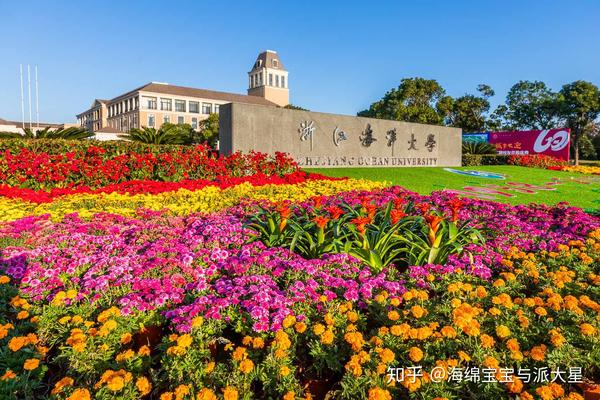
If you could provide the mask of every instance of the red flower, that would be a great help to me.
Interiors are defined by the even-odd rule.
[[[329,221],[330,220],[328,217],[322,216],[317,216],[312,219],[312,220],[317,226],[320,229],[324,229],[324,228]]]
[[[331,206],[327,208],[326,207],[326,211],[330,214],[332,220],[337,220],[344,212],[342,209],[336,206]]]
[[[457,197],[455,197],[448,202],[449,207],[450,206],[452,213],[452,221],[454,222],[458,220],[458,214],[460,210],[464,204],[464,202]]]
[[[416,205],[415,204],[415,208],[419,210],[422,215],[424,215],[428,212],[431,207],[431,204],[427,203],[420,203]]]
[[[351,223],[353,223],[361,234],[364,234],[366,230],[366,225],[372,222],[372,218],[368,216],[361,216],[351,220]]]
[[[428,233],[429,244],[432,245],[434,244],[438,230],[439,230],[440,224],[443,220],[443,218],[434,214],[430,214],[425,216],[425,218],[429,226],[429,235]]]
[[[390,217],[392,225],[393,224],[395,224],[407,215],[405,212],[399,209],[392,209],[390,213]]]

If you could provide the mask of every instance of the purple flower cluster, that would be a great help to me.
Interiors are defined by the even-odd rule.
[[[322,298],[351,300],[362,304],[383,290],[393,295],[404,293],[406,282],[416,280],[417,285],[424,285],[429,274],[441,275],[461,270],[487,279],[502,266],[502,256],[514,246],[524,251],[553,250],[561,243],[584,238],[590,230],[600,227],[600,219],[568,206],[512,206],[480,200],[465,200],[458,218],[480,228],[486,239],[485,245],[469,246],[472,257],[452,255],[446,265],[412,266],[403,274],[391,267],[376,274],[355,258],[344,254],[331,254],[317,260],[307,260],[282,248],[266,248],[261,242],[253,242],[242,221],[253,206],[247,204],[208,216],[173,217],[159,212],[141,212],[137,219],[107,214],[98,214],[88,222],[72,214],[59,223],[50,222],[47,217],[31,217],[0,225],[0,236],[9,238],[19,245],[0,248],[0,269],[21,282],[21,291],[35,301],[51,301],[59,290],[76,289],[79,295],[71,301],[100,301],[118,306],[124,314],[155,310],[161,312],[181,331],[189,330],[192,318],[198,315],[227,321],[238,318],[245,321],[256,331],[277,330],[288,313],[293,313],[301,319],[313,310],[320,310]],[[380,191],[342,194],[317,200],[325,207],[342,203],[357,205],[367,201],[382,205],[401,197],[408,204],[427,203],[450,216],[448,202],[452,195],[441,193],[422,196],[394,187]],[[304,202],[304,207],[314,207],[315,201]]]

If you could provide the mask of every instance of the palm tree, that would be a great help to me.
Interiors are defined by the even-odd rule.
[[[65,128],[67,129],[61,128],[51,129],[49,126],[41,130],[34,131],[28,128],[23,129],[24,134],[22,134],[11,132],[0,132],[0,138],[13,138],[36,139],[55,139],[78,140],[87,139],[93,137],[93,133],[89,132],[82,128],[73,127]]]
[[[486,142],[466,142],[462,144],[462,154],[497,154],[497,150],[495,146]]]
[[[179,125],[167,123],[164,123],[160,129],[146,127],[130,129],[129,134],[119,135],[120,138],[128,140],[140,142],[148,144],[189,144],[192,140],[192,131],[191,126],[184,124]]]

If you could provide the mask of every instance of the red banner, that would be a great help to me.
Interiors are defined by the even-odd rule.
[[[538,154],[542,154],[551,156],[565,160],[569,160],[570,129],[550,129],[548,130],[518,131],[510,132],[489,132],[489,143],[494,145],[497,149],[499,154],[519,155]]]

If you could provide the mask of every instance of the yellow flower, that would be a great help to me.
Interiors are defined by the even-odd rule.
[[[325,326],[321,324],[316,324],[313,329],[313,332],[317,335],[322,335],[325,331]]]
[[[8,276],[4,275],[0,276],[0,284],[6,284],[10,282],[10,278]]]
[[[108,389],[109,389],[114,392],[119,391],[124,387],[125,383],[124,379],[122,376],[118,375],[114,375],[108,380],[107,385]]]
[[[379,357],[380,357],[382,363],[388,364],[392,362],[395,358],[395,356],[394,352],[387,348],[385,348],[379,353]]]
[[[511,331],[510,330],[507,326],[503,325],[501,325],[496,328],[496,334],[499,338],[503,339],[508,337],[511,335]]]
[[[91,398],[90,393],[87,389],[83,388],[79,388],[74,390],[72,394],[66,399],[69,400],[90,400]]]
[[[353,323],[357,321],[358,319],[358,314],[354,311],[350,311],[347,313],[347,317],[349,321]]]
[[[411,347],[409,350],[409,357],[413,362],[417,362],[421,361],[423,357],[423,353],[422,350],[417,347]]]
[[[196,400],[217,400],[217,397],[213,391],[207,388],[204,388],[200,390],[200,391],[197,395]]]
[[[181,400],[190,392],[190,388],[189,385],[182,384],[178,386],[177,386],[174,392],[176,400]]]
[[[456,331],[453,327],[449,326],[444,326],[440,331],[443,336],[449,338],[453,338],[457,336],[457,332]]]
[[[460,359],[461,360],[465,362],[470,362],[471,360],[471,358],[468,354],[463,351],[458,351],[458,355]]]
[[[149,347],[145,345],[144,345],[140,347],[138,351],[138,355],[143,356],[149,356],[151,353],[151,351]]]
[[[21,320],[29,317],[29,313],[27,311],[23,310],[24,311],[20,311],[17,315],[17,319]]]
[[[230,386],[228,386],[224,389],[223,390],[224,396],[224,400],[237,400],[238,398],[238,391],[234,388]]]
[[[245,359],[240,362],[240,366],[239,367],[240,371],[244,373],[244,374],[248,374],[254,367],[254,363],[249,359]]]
[[[206,373],[210,373],[214,370],[215,366],[215,362],[212,362],[212,361],[208,363],[205,369],[205,371]]]
[[[414,316],[414,317],[418,319],[422,317],[427,314],[427,311],[425,309],[418,305],[416,305],[410,308],[411,312]]]
[[[134,357],[135,353],[132,349],[129,349],[121,353],[117,354],[116,358],[115,356],[115,361],[120,362],[124,361],[129,360]]]
[[[285,365],[282,365],[279,370],[279,374],[283,377],[285,377],[289,375],[291,371],[289,367]]]
[[[263,339],[259,337],[257,337],[253,339],[252,344],[253,348],[256,349],[261,349],[264,347],[264,343],[265,344]]]
[[[547,348],[543,343],[542,345],[536,346],[531,349],[530,355],[533,360],[538,361],[544,361]]]
[[[480,338],[482,343],[482,347],[486,348],[490,348],[494,346],[495,341],[494,340],[491,336],[484,334],[480,336]]]
[[[120,341],[121,344],[127,344],[131,342],[132,338],[132,334],[130,333],[126,333],[121,336]]]
[[[399,317],[400,317],[398,312],[394,310],[388,312],[388,317],[391,321],[395,321],[399,319]]]
[[[288,328],[292,326],[296,321],[296,317],[293,315],[289,315],[285,317],[282,324],[284,328]]]
[[[183,348],[187,348],[188,347],[192,344],[193,340],[192,336],[188,334],[183,334],[185,335],[181,335],[177,340],[177,345]]]
[[[321,337],[321,341],[322,343],[327,345],[332,344],[335,337],[332,331],[328,329],[323,333]]]
[[[27,359],[24,363],[23,368],[26,370],[34,370],[38,368],[40,360],[38,359],[33,358],[31,359]]]
[[[299,333],[303,333],[306,331],[307,327],[305,323],[303,322],[297,322],[295,325],[295,330]]]
[[[369,389],[368,396],[368,400],[390,400],[392,399],[391,395],[387,390],[377,387]]]
[[[64,377],[56,383],[54,387],[50,393],[54,395],[59,393],[62,392],[63,388],[73,385],[74,381],[72,378],[68,377]]]
[[[247,356],[246,348],[241,346],[238,346],[234,351],[232,354],[232,358],[237,361],[239,361],[246,358]]]
[[[137,389],[138,389],[142,396],[144,396],[150,393],[152,388],[152,384],[150,382],[146,377],[142,376],[137,379],[135,384]]]
[[[584,323],[580,325],[580,330],[582,334],[583,335],[590,336],[595,334],[596,332],[596,328],[590,324],[588,323]]]
[[[289,391],[283,396],[283,400],[295,400],[296,396],[295,397],[295,392],[291,391]]]
[[[192,328],[197,328],[201,326],[204,320],[205,319],[201,316],[197,316],[192,319],[192,325],[191,323]]]

